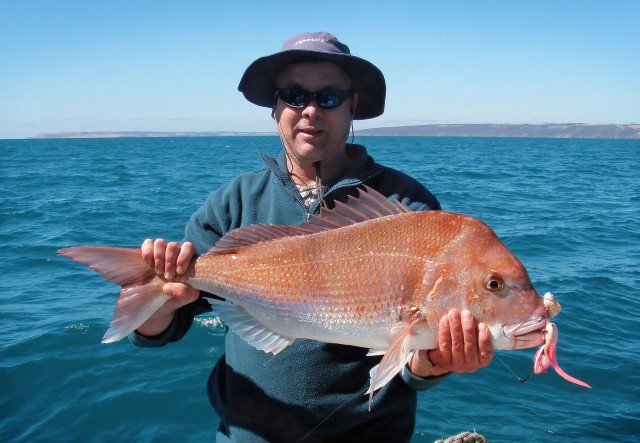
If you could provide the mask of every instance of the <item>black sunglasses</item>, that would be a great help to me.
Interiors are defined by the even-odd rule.
[[[326,89],[313,93],[298,87],[288,87],[275,90],[275,95],[288,105],[295,108],[301,108],[307,105],[312,97],[319,107],[329,109],[340,106],[346,99],[352,97],[353,92],[335,89]]]

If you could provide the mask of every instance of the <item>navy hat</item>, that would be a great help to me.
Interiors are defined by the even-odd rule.
[[[238,87],[247,100],[257,105],[271,108],[274,102],[275,88],[275,77],[286,66],[299,60],[313,59],[330,61],[340,66],[351,79],[353,91],[358,93],[358,102],[353,119],[367,119],[377,117],[384,112],[386,85],[382,72],[370,62],[352,55],[347,45],[343,44],[334,35],[324,32],[301,34],[288,39],[284,44],[280,52],[257,59],[246,69]]]

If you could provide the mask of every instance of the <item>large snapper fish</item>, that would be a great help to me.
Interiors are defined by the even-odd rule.
[[[495,349],[510,350],[544,345],[536,355],[534,365],[536,373],[544,372],[550,364],[569,381],[589,386],[560,371],[554,356],[558,329],[549,321],[561,308],[550,293],[541,298],[533,287],[524,267],[486,224],[470,216],[440,211],[412,211],[398,201],[388,199],[369,187],[357,198],[350,197],[346,204],[337,202],[333,210],[326,209],[298,227],[266,225],[254,225],[237,229],[227,234],[207,253],[193,260],[185,274],[172,279],[224,298],[226,302],[209,299],[214,309],[233,331],[259,350],[277,354],[298,338],[369,348],[372,354],[384,354],[381,363],[372,370],[370,395],[390,381],[407,363],[415,350],[437,349],[438,320],[451,309],[470,310],[477,320],[488,324]],[[145,322],[170,297],[161,292],[166,281],[144,262],[139,249],[81,246],[59,250],[59,254],[86,265],[122,287],[112,323],[103,340],[104,344],[120,340]]]

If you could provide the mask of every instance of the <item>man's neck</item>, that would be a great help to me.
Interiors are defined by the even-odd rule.
[[[342,157],[329,160],[319,160],[321,161],[298,164],[287,156],[287,164],[290,176],[296,185],[309,186],[316,184],[320,178],[324,182],[328,182],[336,179],[348,168],[352,160],[345,151]]]

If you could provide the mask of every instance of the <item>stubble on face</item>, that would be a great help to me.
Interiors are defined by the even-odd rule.
[[[348,159],[345,148],[352,118],[352,112],[357,102],[357,94],[352,104],[348,101],[333,109],[321,109],[313,99],[302,108],[292,108],[278,98],[275,108],[275,116],[279,131],[290,165],[290,171],[310,178],[315,176],[314,162],[322,162],[323,178],[328,179],[344,170]],[[276,88],[299,87],[310,92],[317,92],[328,88],[346,90],[351,90],[351,80],[339,66],[330,62],[320,61],[318,62],[303,62],[290,65],[283,69],[276,79]]]

